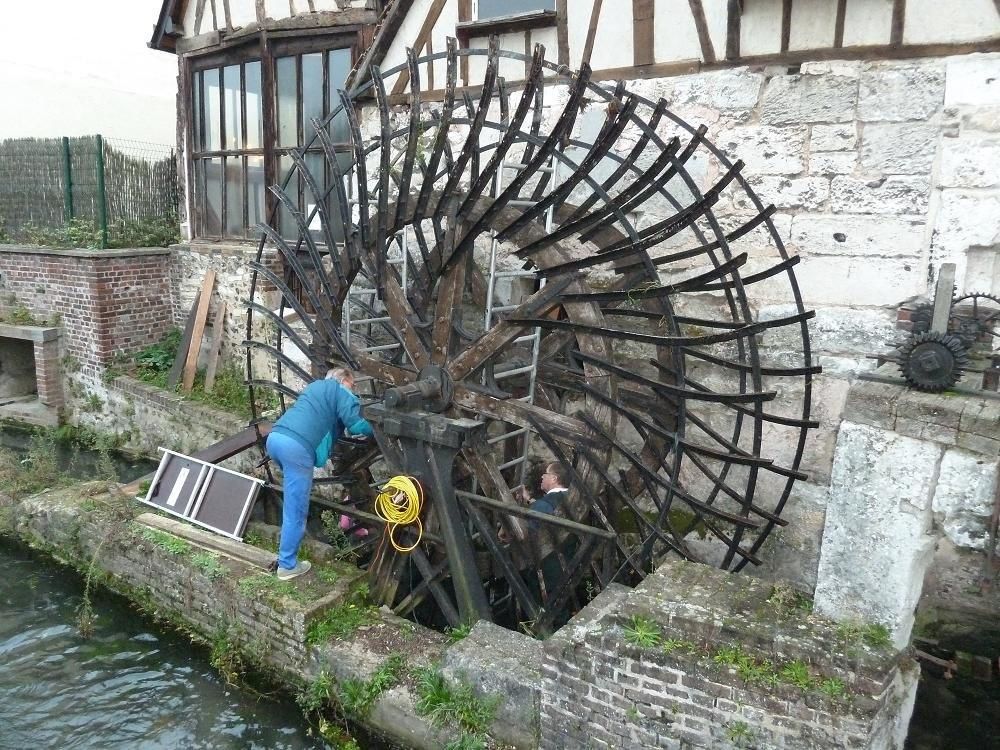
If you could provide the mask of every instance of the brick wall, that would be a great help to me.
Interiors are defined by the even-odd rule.
[[[690,748],[901,748],[916,689],[917,666],[890,647],[872,648],[859,636],[846,636],[831,621],[806,613],[765,582],[690,563],[674,562],[663,565],[632,592],[620,586],[608,590],[545,643],[542,671],[540,748],[610,748],[633,747]],[[813,686],[801,689],[779,674],[792,662],[807,665]],[[643,647],[628,633],[638,619],[654,629],[655,637]]]
[[[4,246],[0,250],[0,315],[22,305],[38,318],[59,317],[64,336],[63,354],[69,355],[79,363],[83,375],[95,380],[117,353],[136,351],[161,339],[172,325],[169,274],[169,250],[160,248],[100,251],[71,249],[65,250]]]

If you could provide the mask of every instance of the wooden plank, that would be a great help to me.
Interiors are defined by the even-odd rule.
[[[716,58],[708,27],[707,20],[703,5],[701,0],[689,0],[689,4],[695,23],[703,58],[706,63],[714,63]]]
[[[265,0],[255,0],[255,10],[256,20],[259,25],[263,25],[266,19]]]
[[[781,42],[780,47],[781,52],[788,52],[790,44],[790,37],[792,10],[793,0],[782,0]]]
[[[203,21],[205,5],[206,5],[206,0],[198,0],[195,13],[194,30],[194,35],[196,36],[200,34]]]
[[[633,30],[633,61],[636,67],[655,63],[654,48],[654,0],[632,0]]]
[[[275,557],[274,553],[194,527],[181,521],[151,513],[143,513],[136,518],[137,522],[150,528],[166,532],[207,549],[218,552],[256,567],[268,570]]]
[[[593,51],[598,23],[602,7],[603,0],[594,0],[586,40],[583,51],[581,65],[584,63],[589,64]]]
[[[736,60],[740,57],[741,41],[741,25],[742,5],[741,0],[728,0],[727,13],[726,60]]]
[[[416,50],[420,50],[426,45],[435,25],[439,18],[443,9],[447,3],[447,0],[433,0],[432,4],[416,38],[411,47]],[[399,75],[393,88],[391,94],[397,94],[402,93],[406,88],[409,83],[409,69],[404,69]]]
[[[844,31],[846,16],[847,0],[838,0],[835,24],[834,44],[834,48],[841,48],[843,44]]]
[[[231,12],[230,4],[230,0],[223,0],[223,4],[224,14],[226,24],[226,28],[231,30],[233,28]]]
[[[463,260],[454,264],[438,287],[431,350],[431,363],[440,366],[444,365],[447,359],[454,330],[453,321],[457,312],[461,310],[465,287],[467,263]]]
[[[205,327],[210,300],[215,281],[215,271],[211,269],[206,271],[195,315],[191,339],[184,367],[182,382],[182,390],[190,393],[195,378],[197,362]]]
[[[205,392],[210,393],[213,389],[221,348],[226,307],[226,301],[221,301],[217,307],[216,315],[213,321],[212,337],[209,352],[204,387]]]
[[[183,334],[176,353],[175,358],[167,377],[166,386],[168,390],[173,389],[176,385],[180,378],[190,345],[194,326],[195,311],[199,305],[201,295],[200,290],[196,295],[193,306],[188,316]]]
[[[219,26],[217,9],[216,0],[210,0],[212,15],[213,31],[219,31]]]
[[[568,0],[556,0],[557,44],[558,48],[557,57],[557,61],[559,65],[569,65],[569,46],[568,23]],[[526,54],[530,55],[532,50],[527,50]]]
[[[458,17],[459,23],[472,21],[472,0],[458,0]],[[462,56],[459,61],[460,75],[464,86],[469,86],[469,62],[468,57]],[[459,42],[462,47],[467,46],[463,40],[459,37]]]
[[[906,0],[894,0],[893,4],[891,24],[890,46],[894,47],[898,47],[902,45],[905,20]]]
[[[434,69],[434,63],[432,62],[427,65],[427,84],[428,88],[433,89],[435,84]],[[427,41],[426,53],[428,56],[433,55],[433,39],[431,35]]]

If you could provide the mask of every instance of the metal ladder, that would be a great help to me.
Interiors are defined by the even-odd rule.
[[[496,314],[507,312],[516,308],[515,304],[495,304],[496,284],[499,279],[535,278],[534,271],[521,269],[505,271],[497,269],[497,254],[499,243],[495,230],[491,229],[490,263],[484,326],[487,331],[495,324]],[[516,338],[514,344],[528,343],[531,351],[531,364],[502,371],[493,375],[495,381],[528,373],[529,377],[528,393],[516,400],[533,405],[537,379],[537,372],[541,339],[541,328],[536,327],[532,332]],[[519,480],[522,485],[526,482],[527,460],[529,454],[531,431],[524,427],[519,427],[486,440],[489,445],[496,445],[524,435],[523,448],[520,456],[499,465],[500,471],[519,466]],[[493,182],[493,198],[501,193],[504,171],[519,171],[525,168],[523,163],[503,161]],[[548,165],[537,171],[551,175],[550,191],[558,187],[559,167],[558,161],[554,156],[549,159]],[[550,206],[545,212],[545,232],[551,233],[553,226],[554,206]],[[531,207],[537,204],[530,200],[510,200],[508,205],[516,207]],[[545,278],[539,283],[544,286]]]
[[[390,322],[390,317],[386,313],[384,303],[376,298],[377,289],[360,287],[355,282],[348,290],[342,307],[341,328],[344,342],[347,347],[351,347],[352,337],[357,337],[363,345],[356,348],[356,352],[365,354],[396,350],[402,346],[398,341],[390,344],[370,344],[371,325]],[[402,288],[407,290],[410,270],[409,254],[411,226],[407,225],[395,233],[387,251],[386,264],[399,268]],[[361,311],[361,317],[352,317],[352,298],[357,299],[374,310],[375,314]],[[355,379],[359,384],[371,379],[365,376],[359,376]]]

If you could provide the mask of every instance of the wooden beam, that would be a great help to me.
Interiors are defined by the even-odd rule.
[[[193,306],[188,316],[182,336],[173,362],[166,381],[166,388],[171,391],[179,381],[190,346],[194,326],[195,310],[199,305],[200,295],[200,291],[195,298]]]
[[[204,385],[204,389],[206,393],[210,393],[213,389],[221,348],[226,308],[226,301],[220,300],[213,323],[212,337],[210,346]]]
[[[568,0],[556,0],[557,26],[557,39],[558,51],[557,61],[559,65],[569,65],[568,17]],[[526,54],[530,55],[532,50],[527,50]],[[1000,0],[996,0],[999,4]]]
[[[893,47],[898,47],[902,45],[905,19],[906,0],[894,0],[893,4],[891,25],[890,44]]]
[[[695,23],[703,58],[706,63],[714,63],[716,60],[714,49],[709,32],[706,15],[703,7],[702,0],[689,0],[689,4]]]
[[[415,50],[419,51],[426,45],[435,25],[439,18],[444,7],[447,3],[447,0],[433,0],[427,15],[415,40],[411,46]],[[404,69],[400,73],[392,90],[391,94],[399,94],[403,92],[409,83],[409,69]]]
[[[227,30],[233,28],[231,12],[230,5],[230,0],[223,0],[223,5],[225,21]]]
[[[257,23],[262,26],[265,23],[266,17],[265,0],[255,0],[255,12]]]
[[[194,35],[196,36],[200,34],[202,25],[206,0],[198,0],[195,13],[194,30]]]
[[[835,25],[834,43],[833,44],[834,48],[839,48],[843,47],[843,41],[846,16],[847,0],[838,0]]]
[[[727,7],[727,25],[726,52],[725,54],[726,60],[736,60],[740,58],[741,38],[741,23],[742,7],[741,0],[728,0]]]
[[[789,51],[790,41],[791,21],[793,0],[782,0],[781,42],[780,47],[781,52],[785,52]]]
[[[458,0],[458,19],[459,23],[468,22],[472,22],[472,0]],[[459,61],[460,75],[464,86],[469,86],[469,60],[467,56],[462,56]],[[466,46],[464,42],[460,39],[460,46]]]
[[[183,372],[182,387],[183,392],[190,392],[195,378],[198,356],[201,346],[210,301],[215,281],[215,270],[209,269],[205,274],[195,314],[191,340]]]
[[[654,48],[654,0],[632,0],[633,32],[633,61],[636,67],[655,63]]]
[[[581,65],[585,63],[589,64],[593,51],[598,23],[602,7],[603,0],[595,0],[592,8],[590,22],[581,61]]]

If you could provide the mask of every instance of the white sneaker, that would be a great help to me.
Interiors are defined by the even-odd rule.
[[[288,569],[280,567],[277,568],[277,578],[283,580],[288,580],[307,573],[311,568],[311,563],[306,560],[300,560],[293,569]]]

